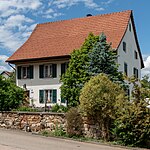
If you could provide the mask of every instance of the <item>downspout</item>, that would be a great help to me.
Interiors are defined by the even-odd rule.
[[[16,67],[15,69],[9,62],[8,65],[12,68],[13,68],[14,71],[16,71]]]

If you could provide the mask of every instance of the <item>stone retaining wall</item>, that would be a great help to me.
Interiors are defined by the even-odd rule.
[[[17,129],[34,132],[38,132],[46,129],[51,131],[55,130],[56,126],[59,127],[61,126],[65,131],[66,129],[66,125],[65,114],[63,113],[54,113],[36,112],[0,112],[0,127],[3,128]]]
[[[53,131],[54,131],[56,127],[60,128],[61,127],[65,132],[67,123],[64,113],[60,113],[36,112],[0,112],[0,128],[15,129],[23,130],[29,132],[39,132],[44,130]],[[96,125],[88,121],[86,117],[84,117],[83,120],[83,132],[85,137],[90,137],[95,138],[99,136],[99,131]]]

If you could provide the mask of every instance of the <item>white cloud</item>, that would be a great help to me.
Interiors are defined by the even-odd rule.
[[[57,0],[51,3],[49,4],[52,5],[56,5],[57,7],[57,8],[61,9],[66,7],[70,7],[75,5],[79,5],[77,4],[82,3],[87,7],[91,9],[95,9],[99,11],[103,10],[105,9],[99,6],[101,5],[99,5],[95,2],[93,1],[95,0]]]
[[[7,17],[14,14],[24,11],[33,10],[35,10],[41,6],[43,4],[39,1],[41,0],[33,0],[35,1],[27,0],[1,0],[0,3],[0,15],[3,17]]]
[[[20,27],[21,28],[22,27],[24,23],[30,23],[35,22],[33,20],[29,18],[24,16],[25,15],[13,15],[15,16],[11,16],[6,20],[5,25],[6,28],[16,27]]]
[[[142,77],[145,75],[149,75],[150,77],[150,56],[146,56],[148,57],[144,57],[144,62],[145,68],[142,69]]]
[[[26,38],[30,35],[26,36],[23,34],[26,33],[27,31],[27,33],[31,32],[32,29],[33,31],[33,26],[35,26],[35,24],[32,25],[28,27],[26,24],[29,23],[33,23],[33,20],[29,18],[24,16],[25,15],[13,15],[7,18],[8,19],[3,20],[3,23],[0,27],[0,43],[1,41],[0,47],[3,48],[10,50],[8,51],[13,51],[17,49],[26,39]]]

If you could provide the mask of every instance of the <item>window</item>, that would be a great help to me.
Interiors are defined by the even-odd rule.
[[[137,51],[134,51],[134,55],[135,59],[138,59],[138,55]]]
[[[126,52],[126,42],[123,42],[123,51]]]
[[[39,102],[42,103],[46,103],[44,102],[51,103],[56,103],[57,101],[57,90],[55,89],[47,89],[45,90],[39,90]]]
[[[133,73],[135,78],[138,78],[138,69],[137,68],[133,68]]]
[[[131,33],[131,23],[129,23],[129,30]]]
[[[62,63],[61,66],[61,75],[65,73],[68,67],[68,64],[70,63],[66,62],[64,63]]]
[[[127,63],[124,63],[124,73],[127,77],[128,75],[128,67]]]
[[[47,64],[45,65],[40,65],[39,68],[39,78],[56,78],[57,76],[57,64]]]
[[[33,75],[34,74],[33,70],[34,72],[33,67],[32,65],[29,66],[18,66],[17,69],[17,78],[20,79],[33,79]]]

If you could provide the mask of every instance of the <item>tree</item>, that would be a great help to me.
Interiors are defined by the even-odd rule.
[[[16,108],[20,105],[23,100],[24,91],[20,88],[18,87],[13,83],[12,82],[12,81],[8,79],[4,79],[1,75],[0,77],[0,111],[6,111],[11,110]]]
[[[142,86],[138,84],[136,80],[132,80],[132,82],[134,86],[132,96],[133,96],[132,101],[126,101],[124,107],[118,111],[118,116],[116,120],[115,121],[114,129],[113,129],[116,140],[122,141],[121,142],[125,145],[135,146],[142,147],[147,147],[148,149],[148,142],[150,135],[150,108],[146,107],[148,106],[148,101],[147,103],[146,98],[150,98],[150,89],[144,88],[146,87],[140,87]]]
[[[73,107],[78,105],[79,103],[79,98],[80,92],[85,82],[89,80],[90,78],[89,74],[87,72],[86,66],[88,66],[89,57],[88,55],[91,50],[92,50],[93,46],[98,40],[98,36],[94,36],[91,32],[88,37],[83,44],[80,49],[72,51],[71,58],[69,63],[69,67],[66,72],[62,77],[61,95],[63,99],[67,100],[68,104],[69,107]]]
[[[146,75],[142,77],[141,83],[142,87],[150,89],[150,77],[147,75]]]
[[[79,99],[80,101],[80,108],[84,114],[86,116],[92,120],[94,120],[94,122],[99,124],[99,130],[101,133],[101,137],[106,141],[110,139],[110,128],[112,120],[115,119],[115,115],[118,108],[118,104],[116,104],[124,99],[124,92],[120,87],[118,84],[114,83],[109,79],[107,75],[103,74],[98,74],[97,76],[93,77],[87,82],[83,88]]]
[[[123,74],[119,72],[118,71],[118,64],[116,63],[117,57],[116,52],[112,49],[111,44],[108,44],[106,38],[105,34],[103,32],[99,37],[99,41],[94,45],[93,49],[89,54],[89,64],[88,71],[90,75],[94,76],[100,74],[98,73],[103,73],[107,74],[111,81],[115,82],[119,82],[123,87],[125,87],[125,83],[124,81]]]

